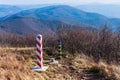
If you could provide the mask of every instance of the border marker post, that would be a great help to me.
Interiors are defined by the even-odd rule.
[[[38,34],[36,38],[36,49],[37,47],[36,52],[37,62],[37,66],[36,66],[32,69],[35,71],[46,71],[48,68],[48,66],[43,66],[43,51],[42,46],[43,48],[42,39],[42,35]]]
[[[61,59],[63,55],[62,50],[62,40],[60,38],[58,41],[59,45],[58,46],[58,51],[60,59]]]

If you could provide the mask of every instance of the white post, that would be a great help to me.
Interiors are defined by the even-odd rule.
[[[39,34],[36,38],[36,47],[37,49],[36,53],[37,57],[37,65],[41,68],[43,68],[43,57],[42,44],[42,35]]]
[[[42,39],[42,35],[38,34],[36,38],[36,45],[37,51],[36,49],[37,61],[37,66],[36,66],[32,69],[35,71],[47,71],[45,70],[49,67],[47,66],[43,66],[43,51],[42,46],[43,48]]]

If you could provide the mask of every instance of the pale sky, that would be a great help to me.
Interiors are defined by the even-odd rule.
[[[83,4],[94,3],[98,3],[111,4],[120,4],[120,0],[0,0],[0,4],[56,4],[54,3],[61,4],[71,4],[76,5]]]

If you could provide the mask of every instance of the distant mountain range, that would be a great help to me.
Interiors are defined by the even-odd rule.
[[[7,5],[0,5],[0,19],[2,17],[11,15],[18,12],[22,10],[21,8],[17,6]]]
[[[93,13],[87,12],[81,10],[70,6],[62,5],[52,5],[54,6],[50,6],[44,7],[31,9],[25,10],[18,9],[16,10],[21,10],[16,13],[11,14],[0,18],[0,29],[3,30],[20,34],[32,32],[39,32],[47,30],[52,32],[53,30],[55,31],[61,24],[65,26],[76,25],[83,25],[92,26],[96,28],[97,28],[106,24],[108,24],[111,28],[115,28],[120,25],[120,19],[116,18],[109,18],[103,15],[97,13]]]
[[[34,8],[39,8],[44,7],[50,5],[48,4],[45,4],[41,5],[0,5],[0,18],[6,16],[7,16],[20,12],[20,11]]]

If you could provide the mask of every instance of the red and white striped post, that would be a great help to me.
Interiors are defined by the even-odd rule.
[[[41,68],[43,68],[43,57],[42,44],[42,35],[38,34],[40,35],[37,35],[36,40],[36,44],[37,52],[36,50],[37,60],[37,65]]]
[[[37,61],[37,66],[36,66],[32,69],[35,71],[47,71],[45,70],[49,67],[47,66],[43,66],[43,51],[42,47],[43,49],[42,39],[42,35],[38,34],[36,38],[36,49],[37,47],[36,51]]]

